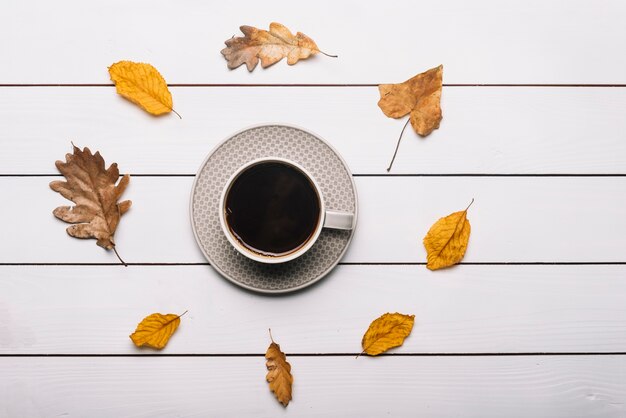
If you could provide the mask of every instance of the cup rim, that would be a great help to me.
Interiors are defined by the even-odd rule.
[[[254,159],[247,162],[238,168],[230,177],[222,190],[219,201],[219,216],[221,228],[230,244],[241,254],[255,261],[267,264],[277,264],[287,262],[295,259],[306,253],[315,243],[320,235],[324,225],[326,209],[321,188],[313,176],[306,169],[296,162],[292,160],[280,157],[267,156]],[[234,237],[226,222],[225,211],[225,205],[226,197],[236,179],[247,170],[252,167],[267,162],[279,162],[294,167],[306,177],[312,185],[317,195],[320,209],[317,224],[313,233],[305,243],[296,250],[287,254],[279,256],[265,256],[255,252],[241,244],[238,239]]]

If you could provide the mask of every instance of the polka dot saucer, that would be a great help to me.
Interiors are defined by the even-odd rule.
[[[248,128],[233,135],[217,146],[207,157],[197,173],[192,189],[190,207],[192,228],[198,245],[211,265],[226,278],[236,284],[250,290],[266,293],[284,293],[299,290],[316,282],[329,273],[338,263],[350,244],[354,230],[323,229],[317,241],[307,253],[291,261],[278,264],[266,264],[254,261],[240,254],[228,241],[220,225],[219,214],[219,199],[226,182],[237,169],[249,161],[263,157],[280,157],[294,161],[308,170],[318,183],[327,209],[357,214],[357,194],[350,170],[345,162],[329,144],[316,135],[297,127],[273,124]]]

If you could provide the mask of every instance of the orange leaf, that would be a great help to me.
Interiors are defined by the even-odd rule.
[[[287,406],[292,397],[292,391],[293,377],[291,374],[291,365],[287,362],[285,354],[280,350],[280,346],[272,340],[272,341],[266,352],[265,357],[267,360],[266,365],[268,372],[266,376],[266,379],[270,386],[270,390],[273,392],[277,399],[283,406]]]
[[[401,346],[406,338],[411,333],[414,323],[414,315],[406,315],[398,313],[385,313],[380,317],[373,321],[364,335],[362,339],[362,344],[363,352],[373,356],[378,355],[394,347]]]
[[[468,244],[471,231],[471,227],[467,215],[467,211],[473,202],[473,200],[465,210],[456,212],[439,219],[430,229],[423,240],[424,245],[427,251],[427,268],[431,270],[436,270],[454,265],[460,262],[464,257]]]
[[[180,315],[172,314],[165,315],[158,313],[154,313],[144,318],[138,325],[135,331],[130,337],[134,344],[138,347],[146,345],[153,348],[160,349],[164,348],[167,343],[180,324],[180,317],[186,313]]]
[[[111,80],[115,83],[117,93],[136,104],[152,115],[160,115],[173,111],[173,103],[171,94],[164,79],[156,68],[149,64],[143,63],[137,63],[129,61],[121,61],[114,64],[109,67],[109,72]],[[179,117],[178,113],[174,111]]]

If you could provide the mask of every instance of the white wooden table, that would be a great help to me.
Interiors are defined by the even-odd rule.
[[[626,417],[626,372],[626,3],[619,1],[474,0],[373,2],[319,0],[305,5],[284,1],[262,2],[150,1],[4,0],[0,28],[0,177],[2,236],[0,247],[0,417],[332,417]],[[345,158],[354,173],[360,199],[360,219],[355,238],[341,265],[327,278],[306,291],[283,297],[266,297],[231,286],[207,265],[194,241],[188,217],[188,201],[193,175],[204,157],[225,136],[250,124],[281,121],[309,128],[328,140]],[[116,242],[130,266],[125,268],[92,241],[70,239],[50,211],[66,201],[47,187],[58,175],[53,163],[70,151],[70,140],[98,151],[133,177],[126,196],[135,202],[116,233]],[[378,83],[397,82],[444,63],[443,118],[441,128],[423,141],[408,129],[391,176],[385,170],[403,122],[386,118],[377,107]],[[284,61],[266,70],[228,70],[219,50],[243,23],[265,28],[273,20],[308,34],[327,52],[339,54],[338,60],[319,56],[289,68]],[[153,63],[170,83],[176,109],[182,116],[151,117],[117,95],[108,78],[107,65],[123,59]],[[444,271],[428,272],[421,238],[436,219],[466,206],[471,199],[472,238],[463,264]],[[416,326],[404,346],[378,358],[354,358],[369,322],[388,310],[416,314]],[[296,380],[293,402],[285,410],[274,400],[264,379],[268,326],[287,354]],[[143,315],[190,310],[164,351],[136,350],[128,337]]]

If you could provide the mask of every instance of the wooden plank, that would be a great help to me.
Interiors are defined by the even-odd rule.
[[[623,379],[626,364],[624,356],[579,356],[573,357],[444,357],[434,358],[406,357],[362,358],[357,360],[349,357],[293,357],[289,359],[295,379],[293,400],[286,409],[277,403],[267,386],[263,358],[82,358],[1,358],[0,399],[6,416],[87,416],[92,417],[129,416],[135,417],[248,416],[280,416],[288,414],[300,417],[338,416],[347,417],[414,416],[445,417],[453,416],[476,417],[618,417],[623,415],[626,391]]]
[[[134,1],[112,0],[104,7],[88,7],[79,0],[56,1],[30,0],[11,3],[10,15],[0,28],[0,38],[14,41],[0,43],[0,55],[5,63],[0,70],[0,83],[109,83],[107,66],[121,59],[152,62],[170,83],[366,83],[399,82],[418,72],[442,63],[446,66],[444,81],[451,83],[626,83],[626,57],[620,53],[626,45],[626,28],[623,24],[626,5],[618,0],[606,1],[599,5],[581,1],[555,1],[529,0],[503,3],[496,0],[425,2],[403,1],[365,5],[361,3],[321,0],[304,12],[297,11],[288,0],[273,1],[271,5],[252,1],[220,4],[219,8],[208,2],[172,3],[166,0]],[[245,24],[265,28],[274,20],[312,36],[322,50],[339,55],[338,59],[319,56],[291,67],[282,62],[265,71],[258,69],[250,75],[244,67],[230,72],[220,52],[224,41],[239,32],[238,27]],[[130,25],[128,16],[137,16]]]
[[[414,330],[403,346],[393,352],[410,353],[619,352],[626,346],[626,310],[623,305],[625,266],[463,266],[433,274],[421,266],[340,266],[329,277],[308,290],[285,297],[264,297],[244,291],[222,278],[208,266],[128,267],[76,266],[12,267],[2,266],[0,270],[0,315],[3,319],[0,328],[0,354],[24,353],[39,354],[141,354],[153,351],[135,349],[128,337],[142,317],[154,312],[179,313],[189,310],[163,354],[236,354],[265,353],[270,326],[277,340],[291,353],[359,353],[361,338],[371,321],[386,312],[400,312],[417,315]]]
[[[375,87],[347,88],[249,88],[172,88],[177,110],[184,116],[181,121],[174,115],[158,118],[152,117],[120,97],[109,87],[73,88],[51,88],[3,88],[0,100],[0,174],[55,174],[54,161],[63,157],[70,148],[70,142],[100,150],[107,159],[118,162],[122,169],[132,173],[194,174],[209,151],[224,138],[250,125],[275,122],[294,124],[316,132],[331,143],[347,161],[355,174],[385,173],[403,122],[386,118],[377,106],[378,92]],[[444,119],[441,128],[422,141],[409,129],[406,133],[392,173],[448,174],[463,173],[590,173],[595,174],[626,173],[626,144],[620,135],[626,130],[626,89],[587,88],[473,88],[450,87],[443,90]]]
[[[432,224],[440,217],[464,208],[475,198],[469,217],[472,227],[472,234],[464,262],[624,262],[623,238],[626,233],[626,220],[622,213],[626,203],[626,177],[594,178],[529,178],[475,177],[452,178],[434,177],[356,177],[359,200],[359,217],[356,235],[343,261],[350,262],[425,262],[425,252],[421,241]],[[0,218],[7,220],[3,227],[4,239],[0,245],[0,263],[117,263],[115,255],[96,246],[95,242],[73,239],[64,234],[66,225],[51,215],[53,208],[69,203],[61,196],[51,191],[47,185],[53,177],[2,177],[0,183],[5,200],[0,207]],[[128,263],[187,263],[206,262],[196,244],[190,227],[188,203],[192,177],[135,177],[125,196],[134,201],[133,207],[124,218],[116,234],[117,248]]]

